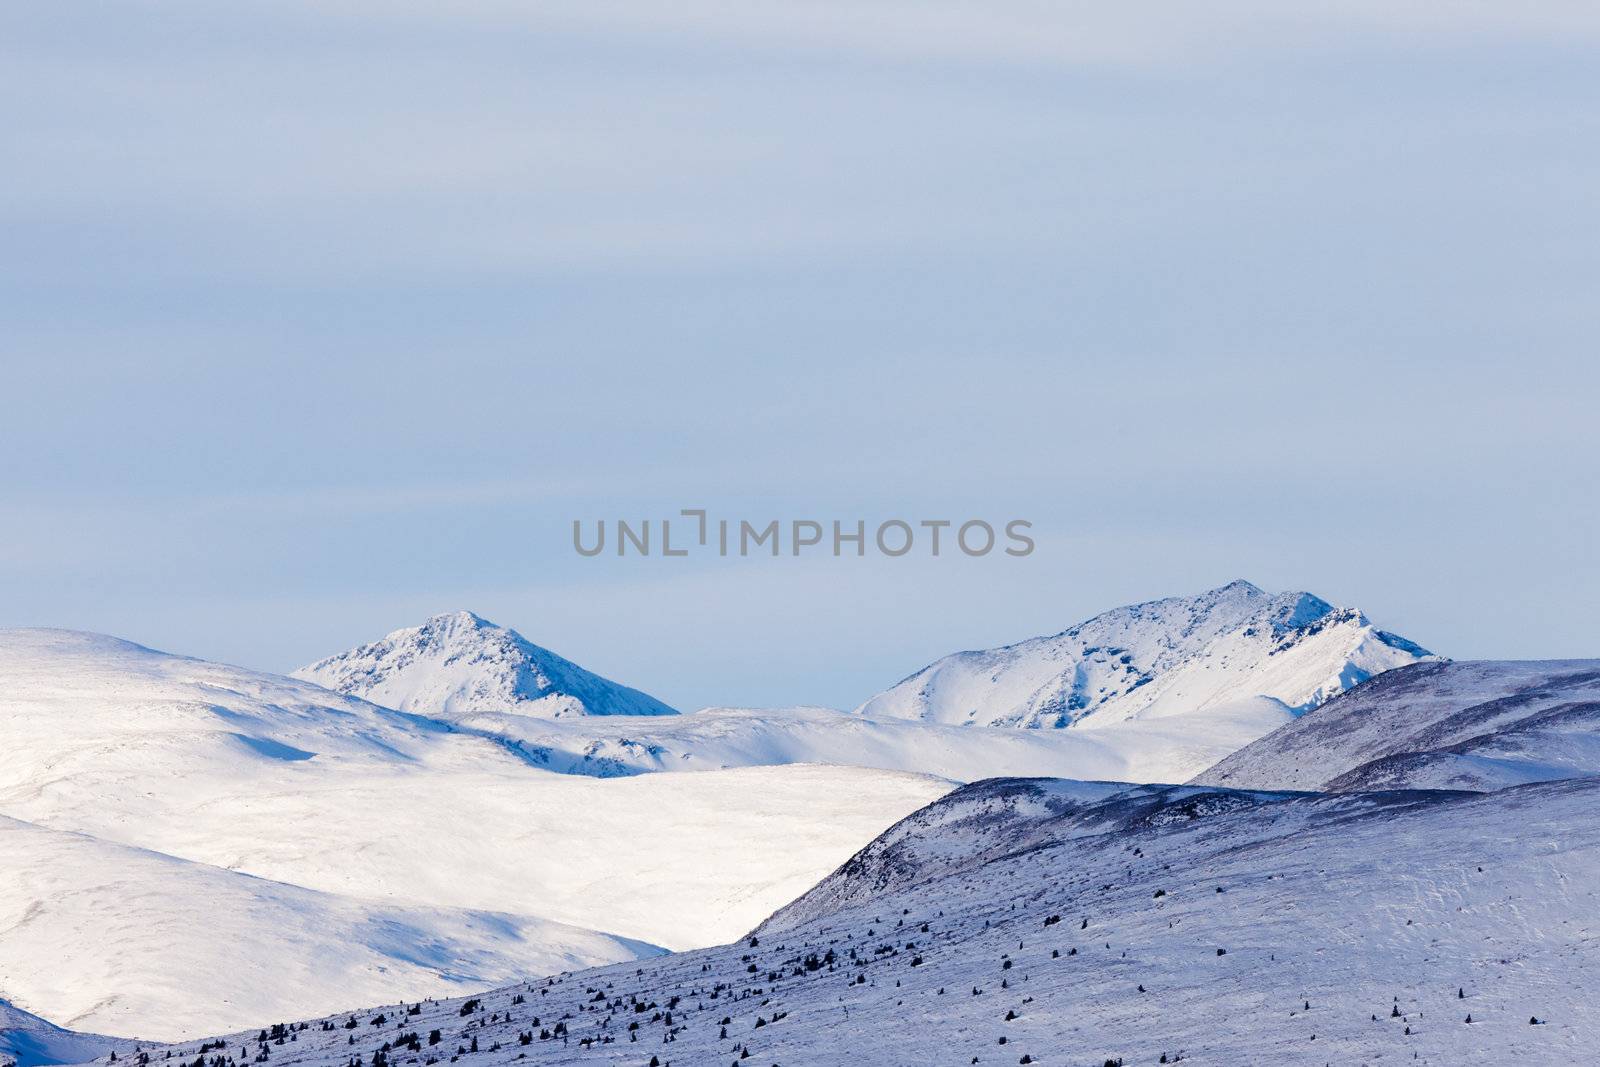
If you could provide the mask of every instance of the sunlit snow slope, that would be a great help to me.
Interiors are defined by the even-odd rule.
[[[321,892],[78,834],[47,829],[0,816],[0,852],[13,873],[0,890],[0,978],[10,995],[70,1027],[176,1035],[273,1016],[391,998],[402,991],[415,996],[449,996],[536,974],[654,954],[651,946],[516,914],[416,906]]]

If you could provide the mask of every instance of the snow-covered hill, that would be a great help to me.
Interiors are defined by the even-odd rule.
[[[675,710],[645,693],[614,683],[530,642],[515,631],[491,623],[466,610],[432,617],[417,627],[396,630],[380,640],[319,661],[294,672],[294,676],[392,708],[445,718],[478,712],[507,712],[548,719],[606,715],[673,715]]]
[[[1254,794],[1176,789],[1171,785],[1133,786],[1121,783],[1052,779],[997,778],[970,785],[917,811],[883,833],[805,895],[773,914],[755,932],[766,936],[870,901],[884,893],[903,890],[960,872],[974,870],[1000,858],[1035,848],[1052,847],[1077,837],[1110,833],[1125,827],[1130,809],[1143,808],[1170,810],[1178,798],[1201,797],[1206,815],[1283,798],[1279,793]]]
[[[221,1053],[239,1063],[262,1055],[278,1066],[382,1061],[400,1067],[450,1060],[463,1064],[807,1064],[1135,1064],[1584,1063],[1593,1058],[1600,1008],[1591,994],[1600,971],[1600,779],[1535,784],[1491,793],[1407,792],[1336,796],[1252,794],[1190,787],[1131,788],[1025,781],[975,783],[915,815],[746,940],[722,947],[520,983],[463,1000],[375,1008],[278,1030],[250,1029],[221,1038]],[[172,1049],[175,1062],[195,1057],[199,1044]]]
[[[1600,660],[1419,663],[1373,679],[1226,758],[1194,779],[1197,783],[1254,788],[1348,791],[1400,788],[1496,789],[1521,783],[1600,774]]]
[[[12,873],[0,893],[0,979],[9,993],[64,1025],[126,1033],[175,1035],[250,1024],[257,1019],[314,1013],[391,998],[401,992],[417,997],[458,995],[535,974],[656,954],[652,946],[522,915],[398,904],[354,894],[330,894],[73,833],[52,830],[0,816],[0,852]]]
[[[1170,598],[1108,611],[1058,634],[992,650],[958,653],[939,660],[863,704],[856,713],[868,718],[898,718],[957,725],[1095,729],[1255,704],[1264,732],[1374,675],[1431,656],[1424,648],[1376,628],[1356,609],[1336,608],[1308,593],[1269,594],[1242,580],[1195,596]]]
[[[43,1018],[101,1032],[169,1037],[242,1025],[242,1020],[326,1011],[562,966],[603,962],[656,945],[685,948],[726,941],[800,893],[888,825],[951,788],[940,778],[851,768],[792,766],[607,780],[550,773],[506,743],[424,716],[390,710],[298,680],[171,655],[96,634],[0,630],[0,816],[8,817],[0,856],[28,858],[21,869],[0,861],[0,996]]]
[[[118,1043],[117,1039],[68,1030],[19,1009],[0,998],[0,1064],[14,1064],[18,1067],[79,1062],[105,1055]]]

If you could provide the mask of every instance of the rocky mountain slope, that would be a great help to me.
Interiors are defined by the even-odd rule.
[[[527,640],[515,631],[491,623],[466,610],[432,617],[419,626],[394,631],[380,640],[319,661],[295,672],[293,676],[392,708],[445,718],[480,712],[503,712],[548,719],[606,715],[673,715],[676,710],[644,693],[609,681]]]
[[[1399,788],[1494,789],[1528,782],[1600,774],[1600,660],[1422,663],[1398,669],[1366,683],[1229,756],[1193,780],[1197,783],[1245,788],[1350,791]]]
[[[1258,709],[1263,733],[1370,677],[1432,655],[1418,645],[1377,628],[1355,609],[1337,608],[1308,593],[1269,594],[1242,580],[1195,596],[1175,597],[1108,611],[1058,634],[991,650],[958,653],[939,660],[861,705],[856,713],[868,718],[897,718],[965,726],[1091,729],[1251,705]]]

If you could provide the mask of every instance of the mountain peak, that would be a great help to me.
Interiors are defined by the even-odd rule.
[[[1374,674],[1430,656],[1422,647],[1374,628],[1361,611],[1337,607],[1308,592],[1267,593],[1244,579],[1193,596],[1178,596],[1112,609],[1053,636],[1036,638],[1001,648],[955,654],[934,663],[856,709],[863,716],[919,719],[955,725],[999,725],[1035,728],[1101,727],[1131,720],[1203,713],[1264,699],[1278,706],[1281,721],[1318,705]]]
[[[1262,589],[1246,579],[1238,578],[1210,592],[1218,594],[1225,593],[1239,593],[1251,596],[1262,596],[1266,595]]]
[[[432,617],[426,622],[450,622],[479,628],[496,626],[497,625],[471,611],[466,609],[459,609],[452,612],[443,613]]]
[[[593,715],[671,715],[677,711],[652,697],[597,675],[508,629],[465,609],[432,616],[418,626],[396,630],[377,641],[328,658],[294,672],[294,676],[403,711],[450,718],[482,713],[513,713],[545,719]]]
[[[485,631],[507,629],[467,609],[458,610],[436,614],[424,620],[419,626],[404,628],[392,632],[389,636],[408,632],[413,630],[448,633]]]

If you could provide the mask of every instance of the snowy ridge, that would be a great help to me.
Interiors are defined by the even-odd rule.
[[[1111,797],[1166,795],[1172,787],[1130,790],[1126,784],[1055,779],[996,778],[971,784],[909,815],[879,836],[804,896],[774,913],[754,931],[764,936],[797,926],[854,905],[864,904],[878,896],[979,867],[1002,856],[1073,834],[1069,821],[1097,807]],[[1087,825],[1096,831],[1105,828],[1092,822]]]
[[[1535,784],[1491,793],[1408,792],[1334,796],[1249,794],[1191,787],[1139,788],[1123,794],[1093,786],[1004,781],[970,786],[922,813],[913,869],[865,892],[854,882],[882,871],[845,869],[752,936],[733,945],[519,983],[465,1000],[384,1006],[271,1031],[247,1030],[220,1038],[225,1055],[241,1064],[265,1051],[274,1065],[338,1065],[379,1058],[398,1067],[452,1058],[463,1064],[805,1064],[1048,1064],[1265,1063],[1581,1063],[1592,1057],[1600,1010],[1590,993],[1600,973],[1600,824],[1600,779]],[[194,1057],[198,1044],[173,1049],[174,1060]]]
[[[397,630],[377,641],[325,659],[295,671],[293,676],[392,708],[446,718],[478,712],[507,712],[548,719],[606,715],[673,715],[676,710],[646,694],[610,681],[528,641],[514,630],[495,625],[466,610],[428,618],[421,626]]]
[[[118,1039],[66,1030],[0,999],[0,1063],[14,1063],[21,1067],[33,1067],[37,1065],[81,1062],[106,1055],[119,1043]]]
[[[1194,779],[1195,783],[1250,788],[1346,791],[1400,788],[1442,788],[1486,791],[1523,783],[1600,774],[1600,660],[1421,663],[1373,679],[1230,756]]]
[[[1242,580],[1195,596],[1170,598],[1112,610],[1062,632],[1001,648],[946,656],[860,706],[856,713],[869,718],[902,718],[956,725],[1096,729],[1125,722],[1184,715],[1253,700],[1269,700],[1279,707],[1278,724],[1375,675],[1432,655],[1420,646],[1374,627],[1358,610],[1335,607],[1308,593],[1269,594]]]

